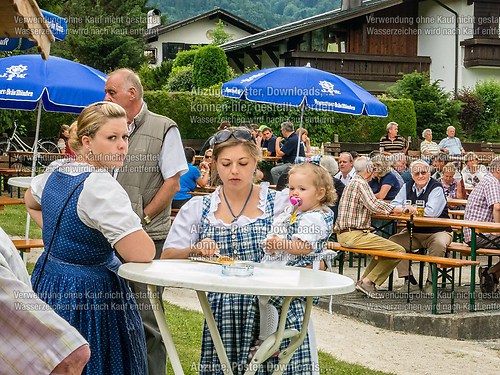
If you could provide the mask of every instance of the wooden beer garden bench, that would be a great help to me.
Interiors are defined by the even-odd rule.
[[[25,262],[26,264],[25,253],[31,252],[31,249],[39,248],[43,248],[44,247],[43,240],[41,239],[15,239],[11,241],[15,244],[16,249],[21,252],[20,253],[22,258]]]
[[[496,233],[500,232],[500,223],[485,222],[456,219],[449,219],[426,217],[422,217],[414,216],[413,220],[415,226],[440,227],[449,227],[462,229],[466,227],[470,228],[471,232],[470,256],[472,261],[476,261],[476,255],[488,255],[492,256],[498,254],[491,254],[490,249],[481,249],[480,251],[476,245],[476,236],[480,236],[484,233]],[[470,294],[470,311],[476,311],[475,301],[475,297],[476,264],[471,264],[471,271]],[[372,215],[372,218],[384,220],[409,221],[411,217],[402,215]],[[459,247],[454,244],[454,248],[461,249],[463,254],[467,248],[462,245]],[[466,204],[467,200],[452,200],[456,203],[460,202],[461,203]],[[453,251],[453,247],[451,247],[448,251]],[[450,204],[451,199],[448,199],[448,204]]]
[[[451,279],[451,312],[454,313],[454,269],[463,267],[464,266],[475,266],[479,265],[479,261],[431,256],[417,253],[400,253],[382,250],[347,248],[342,246],[336,242],[329,241],[327,244],[327,249],[336,251],[363,254],[371,255],[376,259],[380,258],[395,259],[404,259],[412,261],[417,261],[422,263],[427,262],[431,264],[432,281],[433,285],[432,292],[432,314],[437,314],[437,299],[438,269],[452,268]],[[339,273],[343,274],[343,258],[342,255],[339,259]],[[358,279],[360,278],[361,258],[358,257]],[[389,289],[392,290],[392,279],[390,281]]]

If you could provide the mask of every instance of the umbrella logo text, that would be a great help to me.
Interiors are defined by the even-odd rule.
[[[19,78],[23,79],[25,78],[27,74],[23,74],[23,72],[27,71],[28,67],[25,65],[19,64],[21,65],[13,65],[7,68],[6,69],[5,73],[3,73],[0,77],[0,78],[4,78],[7,77],[7,80],[11,80],[14,78]]]
[[[334,88],[334,84],[330,83],[332,82],[324,81],[319,81],[319,84],[322,88],[321,92],[327,93],[333,96],[336,94],[341,95],[341,93],[339,90],[335,90]]]
[[[250,82],[260,77],[265,75],[265,73],[257,73],[259,74],[255,74],[249,77],[242,80],[241,79],[241,83],[248,82]]]

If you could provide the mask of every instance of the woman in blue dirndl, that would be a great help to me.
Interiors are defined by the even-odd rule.
[[[271,190],[266,182],[255,186],[252,181],[260,153],[249,131],[244,128],[231,128],[219,132],[214,136],[213,161],[215,169],[223,183],[214,193],[201,197],[193,197],[178,213],[165,243],[162,258],[186,258],[192,255],[212,255],[216,252],[242,260],[260,262],[264,254],[263,244],[270,229],[274,217],[283,211],[288,203],[288,194]],[[259,318],[257,297],[252,295],[244,295],[217,293],[208,293],[208,299],[230,363],[234,374],[243,374],[247,368],[250,349],[259,332]],[[223,372],[208,327],[204,325],[199,374],[222,374]],[[311,374],[317,372],[317,363],[313,363],[308,335],[303,343],[294,354],[284,374]],[[301,329],[304,311],[301,300],[296,299],[291,304],[287,317],[286,328]],[[279,358],[270,358],[259,367],[258,374],[271,374],[274,370]],[[277,310],[281,310],[281,298],[275,298]],[[280,349],[287,347],[290,340],[284,340]]]
[[[128,131],[125,111],[115,103],[94,103],[84,109],[78,119],[77,127],[72,134],[72,148],[78,150],[78,159],[52,163],[50,171],[33,179],[30,189],[26,192],[26,204],[31,215],[42,228],[43,239],[46,249],[37,262],[32,277],[34,289],[41,298],[81,333],[89,343],[91,351],[90,359],[84,371],[86,375],[107,374],[122,374],[140,375],[147,374],[147,360],[144,333],[136,302],[127,284],[117,273],[121,263],[115,253],[115,249],[126,261],[149,262],[154,257],[154,244],[143,230],[138,216],[133,213],[127,194],[109,172],[121,166],[128,149]]]

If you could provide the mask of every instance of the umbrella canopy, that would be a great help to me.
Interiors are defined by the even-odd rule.
[[[90,67],[68,60],[51,56],[45,61],[38,55],[20,55],[0,59],[0,109],[34,110],[40,103],[46,111],[73,113],[80,113],[84,107],[94,102],[103,100],[104,94],[104,87],[107,77],[104,73]]]
[[[65,39],[67,32],[67,24],[65,19],[47,11],[40,9],[41,13],[43,17],[37,20],[38,23],[46,23],[55,38],[56,41],[60,41]],[[35,46],[35,42],[26,37],[21,38],[13,37],[7,37],[1,38],[0,36],[0,51],[11,51],[17,49],[23,50],[31,48]],[[18,26],[15,30],[19,30],[19,34],[21,34],[22,26]]]
[[[227,97],[263,103],[285,105],[355,115],[361,115],[387,117],[387,107],[377,99],[361,87],[349,80],[337,75],[310,67],[308,63],[307,67],[282,67],[259,70],[241,76],[222,85],[222,95]]]

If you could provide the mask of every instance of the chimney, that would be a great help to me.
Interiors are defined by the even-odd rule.
[[[147,14],[147,29],[150,29],[157,26],[161,25],[161,14],[160,10],[156,9],[151,9]]]
[[[363,0],[342,0],[342,10],[346,10],[356,8],[362,5]]]

